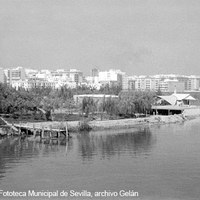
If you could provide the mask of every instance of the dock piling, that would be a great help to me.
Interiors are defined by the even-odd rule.
[[[59,128],[57,135],[57,138],[61,137],[60,136],[60,125]]]
[[[51,139],[52,137],[52,125],[49,126],[50,130],[49,135]]]
[[[67,137],[69,138],[69,133],[67,125],[67,121],[65,124],[66,136]]]
[[[28,136],[28,126],[27,124],[26,132],[26,136]]]
[[[33,124],[33,133],[34,137],[36,137],[36,133],[35,124]]]
[[[42,132],[41,137],[44,138],[44,126],[42,124]]]
[[[21,121],[19,124],[18,134],[20,135],[21,133]]]

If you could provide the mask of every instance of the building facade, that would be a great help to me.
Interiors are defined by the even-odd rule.
[[[125,72],[123,72],[119,70],[110,69],[109,71],[100,71],[99,74],[99,82],[102,84],[117,85],[123,86],[122,85],[122,76],[125,75]]]
[[[26,78],[25,69],[22,67],[16,67],[18,68],[9,69],[5,70],[6,80],[8,85],[12,85],[12,83],[18,81],[27,79]]]

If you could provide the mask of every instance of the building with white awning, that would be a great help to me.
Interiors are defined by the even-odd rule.
[[[172,95],[166,96],[157,96],[157,100],[155,104],[152,106],[152,110],[154,114],[170,115],[171,114],[180,114],[186,109],[190,109],[188,108],[195,107],[191,105],[191,101],[195,101],[196,99],[189,94],[177,94],[175,91]]]

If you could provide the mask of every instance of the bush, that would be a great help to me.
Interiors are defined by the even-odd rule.
[[[92,128],[88,125],[87,121],[84,120],[84,121],[79,122],[79,125],[78,130],[81,131],[90,131]]]

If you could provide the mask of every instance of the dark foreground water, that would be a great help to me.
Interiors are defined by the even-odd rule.
[[[31,141],[30,139],[20,140],[18,138],[0,139],[0,191],[0,199],[7,198],[14,195],[5,191],[25,192],[26,196],[24,199],[34,199],[28,191],[34,192],[41,191],[48,195],[48,192],[55,192],[56,199],[75,199],[73,191],[80,192],[84,190],[81,195],[86,196],[90,191],[94,200],[99,198],[94,196],[96,192],[100,192],[103,200],[105,194],[115,194],[117,197],[109,197],[109,199],[146,199],[157,200],[161,199],[200,200],[200,118],[180,124],[174,124],[141,128],[137,130],[111,131],[98,132],[94,133],[76,134],[68,141],[55,141],[49,142]],[[61,197],[60,192],[65,191],[66,197]],[[123,190],[128,191],[132,191],[132,197],[131,192],[124,194]],[[89,199],[86,197],[80,197],[77,199]],[[136,197],[138,192],[139,197]]]

